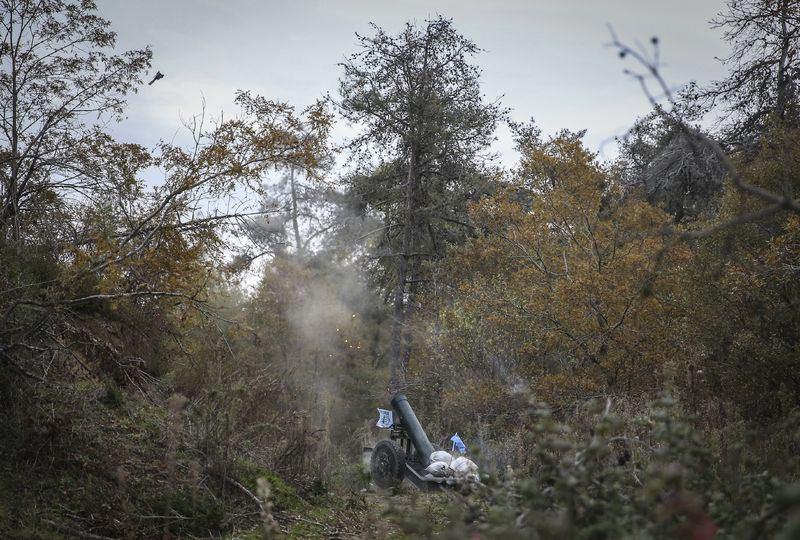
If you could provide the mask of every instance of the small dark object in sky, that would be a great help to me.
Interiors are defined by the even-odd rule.
[[[164,76],[160,71],[157,71],[154,77],[148,84],[149,85],[151,85],[158,80],[159,80],[165,77]]]
[[[659,41],[659,39],[657,36],[653,36],[652,38],[651,36],[651,42],[653,45],[657,45]]]

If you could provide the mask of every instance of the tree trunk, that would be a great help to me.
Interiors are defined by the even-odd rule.
[[[405,309],[405,319],[406,323],[404,328],[403,347],[401,363],[404,369],[409,365],[410,358],[413,342],[412,328],[409,323],[413,317],[417,302],[417,293],[421,273],[420,269],[421,261],[420,257],[416,256],[410,264],[410,272],[407,272],[410,278],[407,282],[409,286],[409,291]]]
[[[417,149],[412,145],[410,152],[406,190],[405,217],[403,236],[402,253],[397,254],[396,280],[394,298],[394,318],[392,330],[389,389],[393,393],[397,392],[405,383],[405,372],[407,359],[404,350],[404,331],[407,321],[406,286],[408,279],[409,262],[414,253],[414,232],[416,225],[416,213],[415,202],[419,184],[418,157]]]
[[[780,9],[781,27],[781,56],[778,64],[777,79],[777,88],[776,111],[778,116],[781,120],[785,119],[788,97],[789,86],[790,82],[786,72],[788,56],[790,49],[791,42],[787,26],[788,10],[788,0],[782,0]]]
[[[18,202],[19,202],[18,184],[20,164],[19,153],[18,110],[18,89],[16,57],[17,53],[14,40],[14,22],[13,17],[15,5],[10,11],[11,19],[9,25],[9,37],[8,42],[11,48],[9,52],[11,67],[11,125],[10,129],[11,149],[11,163],[9,180],[6,191],[6,200],[4,200],[0,219],[4,240],[10,229],[13,243],[18,245],[20,235]]]
[[[289,172],[289,176],[291,192],[292,216],[292,220],[293,232],[295,240],[295,253],[298,259],[304,258],[305,247],[300,236],[298,214],[298,207],[296,186],[295,175],[295,171],[294,167],[290,167]]]

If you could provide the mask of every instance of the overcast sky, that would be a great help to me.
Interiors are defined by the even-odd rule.
[[[647,42],[652,35],[660,37],[667,79],[676,87],[694,80],[702,83],[721,77],[723,70],[716,58],[727,51],[718,31],[709,29],[708,21],[723,8],[722,1],[702,0],[327,0],[99,0],[100,11],[118,33],[118,47],[129,48],[151,45],[154,53],[153,70],[159,69],[166,77],[129,99],[128,120],[114,128],[118,137],[150,146],[160,139],[172,139],[181,127],[180,118],[199,112],[204,96],[209,113],[237,113],[231,99],[237,89],[245,89],[302,107],[328,92],[336,96],[339,62],[356,48],[355,32],[368,33],[370,21],[392,32],[398,31],[407,20],[421,21],[438,13],[453,18],[458,29],[486,51],[475,60],[483,68],[483,90],[489,99],[501,96],[517,121],[533,117],[546,134],[563,128],[588,130],[585,141],[596,151],[604,141],[624,131],[637,116],[648,111],[648,103],[636,84],[622,74],[624,63],[605,44],[610,40],[605,23],[611,23],[622,37]],[[496,150],[503,154],[503,162],[511,166],[514,158],[508,130],[501,130]],[[342,125],[334,133],[341,139],[349,131]],[[605,146],[605,154],[613,154],[613,149]]]

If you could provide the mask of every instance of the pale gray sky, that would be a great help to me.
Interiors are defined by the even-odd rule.
[[[611,23],[622,37],[647,41],[654,35],[660,37],[668,81],[675,86],[694,80],[702,83],[719,77],[724,73],[715,56],[725,55],[726,47],[707,23],[723,6],[721,0],[560,0],[293,0],[99,0],[101,15],[111,20],[123,49],[151,44],[154,52],[153,73],[158,68],[166,77],[131,98],[127,121],[113,129],[119,137],[150,146],[160,139],[171,139],[180,127],[180,118],[199,112],[204,95],[209,113],[235,114],[232,98],[236,89],[246,89],[302,107],[328,92],[335,96],[340,69],[336,64],[356,48],[355,32],[368,33],[371,21],[394,33],[409,19],[421,21],[438,13],[453,18],[458,29],[486,50],[476,61],[484,69],[483,90],[490,99],[501,95],[517,121],[533,117],[546,134],[562,128],[587,129],[586,143],[596,151],[604,140],[623,132],[637,116],[648,111],[648,103],[636,84],[622,74],[624,64],[606,44],[609,40],[606,23]],[[515,160],[507,130],[501,130],[497,149],[508,166]],[[347,136],[348,129],[341,125],[334,133],[339,137]]]

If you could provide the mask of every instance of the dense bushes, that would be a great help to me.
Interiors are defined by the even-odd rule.
[[[532,460],[528,466],[485,478],[486,486],[463,493],[461,501],[452,507],[451,521],[439,535],[444,538],[581,538],[585,539],[648,538],[794,538],[800,529],[800,489],[787,478],[797,478],[800,462],[795,455],[782,464],[782,471],[768,471],[764,460],[748,446],[746,438],[737,438],[732,444],[736,457],[719,460],[692,425],[692,419],[674,399],[664,396],[635,418],[626,419],[616,413],[613,401],[591,400],[574,413],[586,429],[577,429],[559,422],[548,407],[532,402],[518,417],[526,432],[524,444]],[[798,417],[783,426],[796,442],[800,436]],[[415,520],[429,520],[429,516],[420,508]],[[413,524],[406,516],[400,523]]]
[[[522,159],[517,177],[495,196],[484,198],[470,208],[477,232],[440,264],[418,326],[427,335],[414,358],[413,379],[437,431],[465,433],[480,451],[484,468],[507,480],[476,498],[481,531],[496,537],[711,537],[716,529],[722,538],[792,536],[797,503],[800,397],[797,348],[800,251],[796,215],[780,212],[752,223],[734,224],[737,218],[765,207],[728,184],[715,203],[718,213],[673,228],[672,218],[620,186],[614,169],[599,164],[575,134],[562,133],[544,142],[529,128],[519,142]],[[774,190],[780,182],[799,187],[796,131],[777,128],[766,137],[759,153],[739,158],[740,173],[755,185]],[[594,424],[585,409],[596,400],[612,402],[616,416],[604,415]],[[535,424],[519,412],[528,395],[550,404],[552,411],[534,410]],[[679,239],[684,232],[704,231],[690,241]],[[667,391],[681,404],[658,400]],[[504,476],[504,467],[514,467],[514,475]]]

